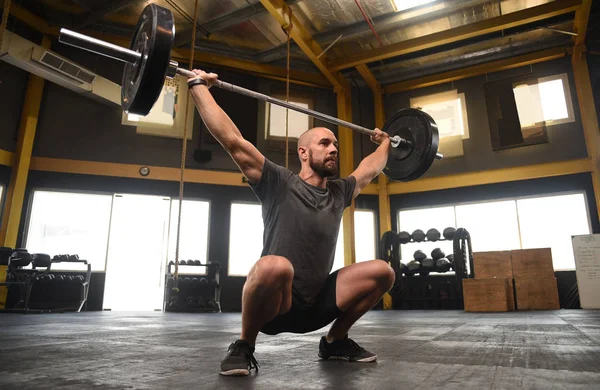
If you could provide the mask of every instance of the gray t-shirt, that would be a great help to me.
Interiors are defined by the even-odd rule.
[[[340,223],[344,209],[351,204],[356,181],[353,175],[343,179],[328,180],[325,188],[315,187],[302,180],[298,175],[283,167],[277,165],[265,158],[262,175],[258,184],[251,184],[252,189],[262,204],[262,214],[264,226],[263,247],[262,256],[275,255],[287,258],[294,267],[293,287],[307,303],[313,301],[332,269]]]

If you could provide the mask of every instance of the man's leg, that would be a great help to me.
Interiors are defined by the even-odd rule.
[[[277,256],[266,256],[257,261],[250,271],[243,288],[242,303],[242,330],[240,339],[248,341],[251,345],[255,344],[256,338],[261,328],[268,322],[280,314],[284,314],[290,309],[292,302],[292,284],[294,273],[293,265],[285,258]]]
[[[256,367],[257,363],[253,356],[257,334],[263,326],[279,314],[283,314],[290,310],[292,302],[292,283],[294,272],[293,267],[287,259],[277,256],[265,256],[257,261],[250,271],[243,289],[242,302],[242,330],[240,339],[230,345],[227,355],[221,363],[220,373],[224,375],[248,375],[250,370]]]
[[[388,291],[392,288],[395,278],[395,273],[391,267],[385,262],[381,260],[374,260],[358,263],[339,269],[336,284],[336,303],[342,314],[336,319],[329,332],[326,338],[329,342],[343,338],[353,324],[376,304],[383,296]]]

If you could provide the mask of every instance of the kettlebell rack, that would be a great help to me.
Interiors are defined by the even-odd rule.
[[[215,262],[208,261],[205,265],[198,260],[181,260],[179,263],[179,273],[176,285],[174,270],[175,264],[174,260],[169,262],[166,278],[164,300],[164,310],[170,312],[221,312],[220,295],[220,264]],[[203,273],[200,271],[203,267],[207,271]]]

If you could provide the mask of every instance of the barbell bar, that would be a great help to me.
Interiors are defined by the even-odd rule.
[[[60,42],[124,62],[133,64],[141,60],[142,53],[131,50],[91,37],[63,28],[61,28],[59,38]],[[216,80],[213,85],[219,88],[281,106],[296,111],[300,112],[329,123],[349,128],[363,134],[371,136],[376,131],[313,110],[298,106],[288,102],[220,80]],[[191,78],[196,78],[197,74],[189,70],[179,67],[176,61],[170,60],[169,66],[166,77],[172,78],[176,74]],[[390,138],[392,146],[397,147],[412,146],[410,141],[396,135]],[[440,153],[436,153],[436,159],[442,159],[443,157]]]
[[[166,77],[173,78],[177,74],[190,78],[199,77],[193,72],[179,67],[177,62],[170,58],[174,39],[175,29],[172,12],[165,8],[150,3],[141,14],[129,49],[116,45],[63,28],[60,29],[59,42],[124,62],[125,66],[122,85],[122,104],[125,112],[143,116],[147,115],[158,98]],[[406,181],[414,180],[426,172],[434,161],[444,158],[438,151],[439,137],[435,121],[425,112],[415,109],[408,108],[400,110],[387,122],[382,130],[389,134],[392,147],[384,173],[392,179]],[[213,85],[219,88],[297,111],[329,123],[345,127],[366,135],[372,136],[375,131],[349,122],[220,80],[216,80]]]

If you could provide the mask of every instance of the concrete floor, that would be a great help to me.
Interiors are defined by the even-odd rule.
[[[148,389],[325,389],[576,389],[600,389],[600,311],[563,310],[552,312],[520,312],[493,314],[478,314],[454,311],[374,311],[364,316],[351,331],[349,336],[379,356],[378,363],[351,363],[336,361],[320,361],[317,355],[319,339],[326,329],[304,335],[260,336],[255,356],[261,366],[259,373],[246,377],[223,377],[218,374],[219,362],[225,355],[227,346],[238,337],[241,322],[239,314],[190,314],[90,312],[58,314],[0,314],[0,389],[52,389],[125,388]]]

